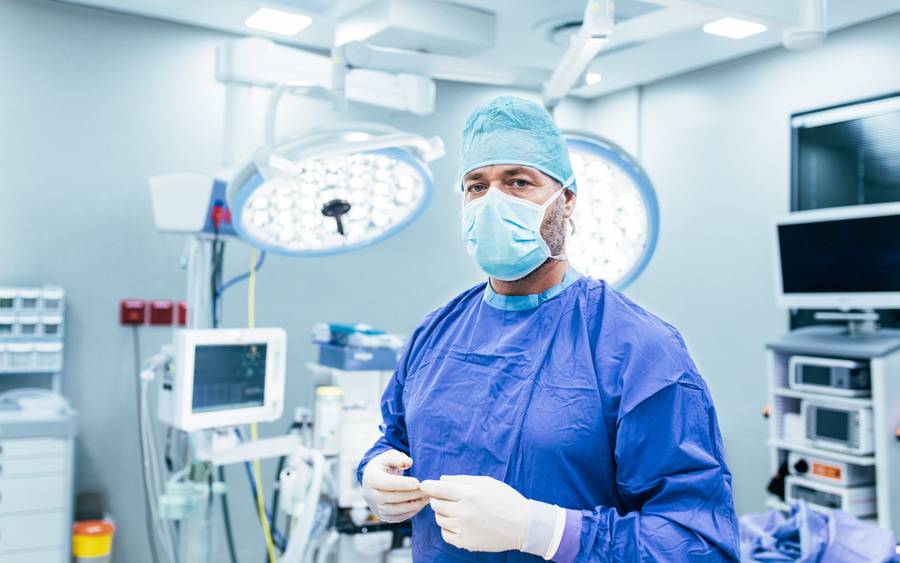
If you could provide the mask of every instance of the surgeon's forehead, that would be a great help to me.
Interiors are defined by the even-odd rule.
[[[465,175],[464,181],[474,181],[484,179],[485,177],[498,174],[505,177],[516,176],[525,176],[536,179],[546,175],[534,168],[518,164],[512,165],[497,164],[476,168]]]

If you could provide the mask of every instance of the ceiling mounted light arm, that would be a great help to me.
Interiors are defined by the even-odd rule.
[[[514,85],[524,87],[540,87],[547,73],[538,69],[519,67],[508,67],[500,70],[494,65],[483,64],[468,58],[417,52],[400,49],[375,46],[361,41],[352,41],[335,48],[335,60],[339,59],[351,69],[360,68],[396,73],[410,73],[442,80],[498,85]]]
[[[301,149],[294,157],[298,159],[323,158],[378,151],[391,148],[398,148],[414,151],[424,162],[430,162],[444,155],[443,144],[438,136],[428,139],[412,133],[395,132],[387,133],[360,140],[345,140],[329,144],[321,144],[306,150]]]
[[[549,109],[555,108],[577,82],[596,55],[608,41],[614,26],[614,11],[613,0],[589,0],[586,6],[582,25],[578,32],[572,39],[568,48],[550,78],[543,86],[544,105]]]
[[[333,95],[331,90],[322,86],[307,82],[290,82],[277,85],[273,88],[268,99],[264,128],[264,147],[271,151],[276,145],[277,140],[276,135],[276,121],[278,104],[285,93],[301,91],[304,95],[320,97],[329,100],[333,100]]]

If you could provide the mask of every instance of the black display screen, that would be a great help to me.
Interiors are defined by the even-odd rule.
[[[800,368],[801,370],[801,382],[807,384],[826,386],[830,385],[831,379],[831,368],[823,366],[802,365]]]
[[[816,505],[828,508],[837,509],[841,509],[841,497],[835,494],[817,490],[803,485],[794,484],[792,488],[792,492],[791,496],[795,499],[800,500],[804,500]]]
[[[809,293],[899,292],[900,285],[900,215],[782,225],[778,229],[783,287],[785,294]]]
[[[265,377],[267,346],[263,344],[247,344],[245,345],[200,345],[195,348],[194,379],[192,409],[194,413],[264,406]]]
[[[850,413],[840,410],[836,410],[819,407],[815,407],[816,432],[816,436],[835,440],[845,442],[849,441],[849,431]]]

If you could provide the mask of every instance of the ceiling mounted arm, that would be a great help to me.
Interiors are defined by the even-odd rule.
[[[582,25],[578,32],[572,39],[568,48],[550,78],[543,86],[543,95],[544,105],[549,109],[553,109],[566,95],[580,78],[592,60],[608,41],[614,26],[614,8],[612,0],[589,0],[586,6]]]

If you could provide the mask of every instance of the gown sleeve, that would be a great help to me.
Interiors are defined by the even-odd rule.
[[[403,401],[403,393],[407,375],[410,370],[414,369],[414,364],[419,361],[419,351],[421,347],[422,335],[430,321],[435,315],[436,311],[428,315],[407,343],[401,355],[396,368],[386,388],[381,401],[381,409],[383,421],[380,428],[382,435],[366,453],[360,462],[357,469],[357,479],[361,484],[363,471],[370,460],[381,453],[393,449],[409,455],[410,450],[405,418],[405,409]]]
[[[722,458],[722,447],[715,412],[706,388],[696,374],[684,374],[679,380],[658,390],[620,419],[616,433],[617,487],[625,510],[622,514],[615,508],[603,506],[581,512],[581,532],[576,562],[619,561],[739,561],[739,540],[731,487],[731,475]]]
[[[581,524],[566,527],[577,531],[578,547],[556,561],[584,563],[602,561],[739,561],[739,535],[732,490],[732,477],[726,463],[716,414],[709,391],[677,330],[618,294],[607,294],[599,337],[595,342],[597,368],[606,397],[614,397],[605,406],[607,431],[614,436],[615,481],[620,506],[598,506],[589,510],[569,511],[567,520]]]

